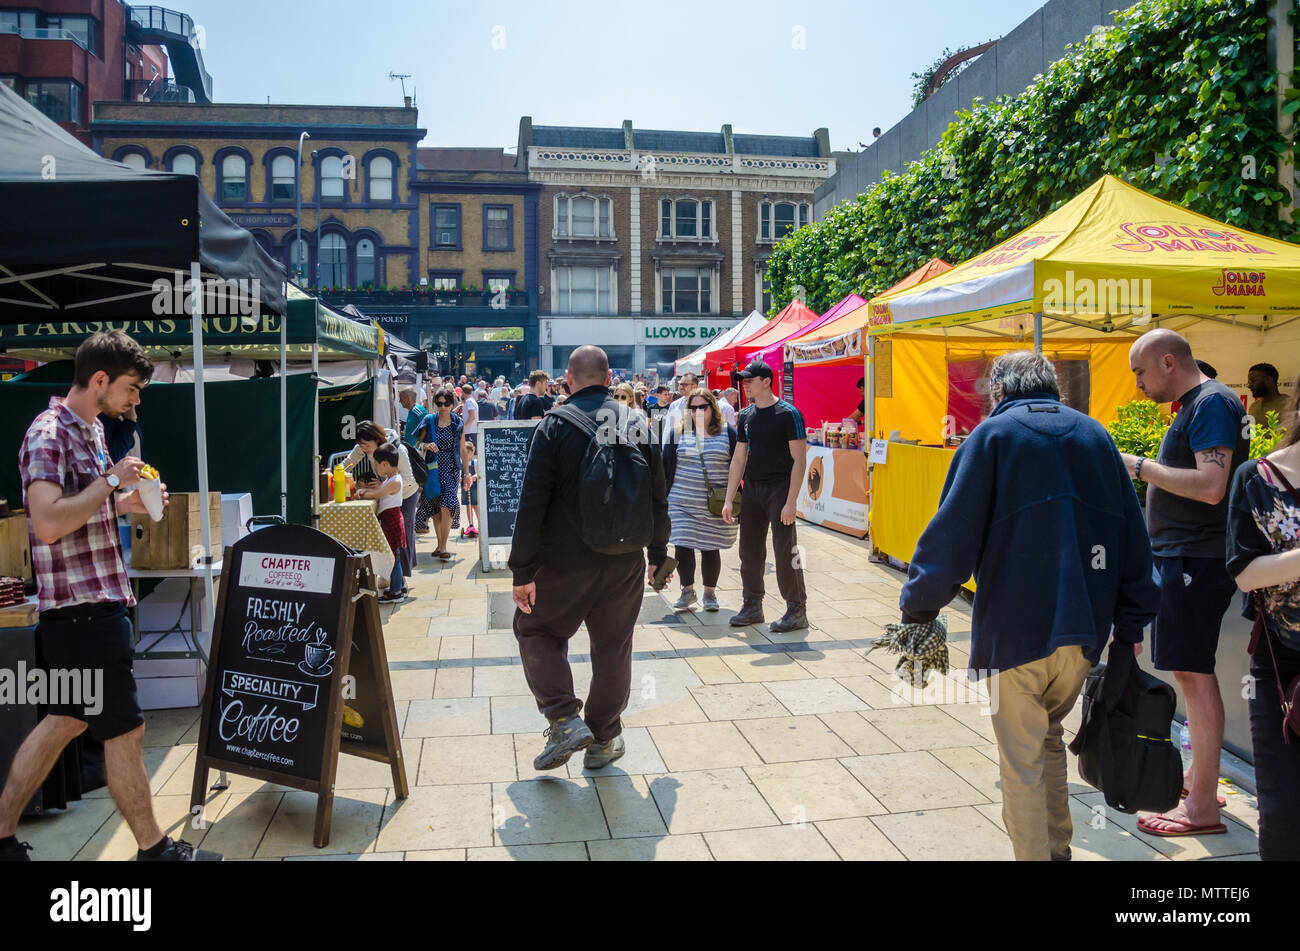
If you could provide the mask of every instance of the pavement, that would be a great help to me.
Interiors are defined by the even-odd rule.
[[[322,850],[311,845],[315,795],[234,775],[228,790],[210,794],[202,821],[189,812],[199,708],[149,712],[144,743],[157,817],[167,833],[224,853],[227,859],[284,860],[1011,860],[1012,851],[1002,826],[997,752],[985,695],[967,680],[970,606],[958,600],[947,610],[953,672],[921,693],[907,690],[893,673],[896,656],[865,650],[897,615],[902,573],[869,561],[869,543],[800,522],[811,629],[778,636],[762,625],[737,629],[727,623],[741,602],[737,552],[724,552],[719,613],[673,612],[677,580],[660,596],[648,589],[635,637],[631,701],[624,718],[627,755],[599,772],[583,771],[581,753],[550,774],[531,768],[547,725],[528,690],[510,624],[510,574],[479,568],[477,539],[453,540],[454,561],[436,563],[432,535],[419,538],[413,601],[384,610],[386,640],[411,796],[395,801],[388,765],[340,755],[330,845]],[[1107,811],[1101,794],[1081,780],[1069,756],[1075,860],[1257,860],[1258,813],[1251,793],[1225,785],[1227,835],[1162,839],[1137,831],[1136,817]],[[136,845],[104,788],[66,809],[22,822],[18,838],[34,845],[33,860],[111,860],[133,858]],[[571,641],[570,656],[579,697],[590,682],[589,642],[583,629]],[[765,611],[769,622],[783,613],[769,561]],[[1078,708],[1065,726],[1072,736]]]

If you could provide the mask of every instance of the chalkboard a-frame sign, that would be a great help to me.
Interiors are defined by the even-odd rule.
[[[510,544],[513,538],[515,520],[521,495],[529,445],[538,420],[494,421],[480,423],[477,439],[477,469],[479,476],[479,511],[481,568],[490,572],[489,545]]]
[[[390,764],[396,798],[406,798],[408,790],[370,556],[356,553],[324,533],[303,526],[283,525],[255,531],[224,552],[225,571],[217,602],[192,791],[192,808],[204,805],[209,770],[218,769],[318,794],[314,844],[324,848],[329,840],[338,753],[343,752]]]

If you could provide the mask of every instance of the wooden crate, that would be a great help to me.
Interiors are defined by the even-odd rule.
[[[0,519],[0,576],[19,577],[30,583],[34,580],[31,558],[27,519],[21,510],[15,510],[11,515]]]
[[[131,566],[143,570],[186,569],[190,567],[192,549],[201,548],[200,499],[199,493],[171,493],[168,505],[161,520],[155,523],[146,515],[131,514]],[[221,493],[209,493],[211,543],[209,554],[215,559],[220,559],[222,551]]]

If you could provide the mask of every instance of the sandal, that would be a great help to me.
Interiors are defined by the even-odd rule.
[[[1227,802],[1225,796],[1216,796],[1216,804],[1221,808],[1226,806]],[[1188,795],[1189,791],[1185,786],[1181,789],[1180,798],[1185,799]]]
[[[1226,834],[1228,829],[1223,822],[1201,826],[1196,826],[1186,821],[1171,818],[1162,814],[1139,817],[1137,824],[1139,830],[1149,835],[1161,837],[1173,837],[1203,835]],[[1151,824],[1155,822],[1161,822],[1173,827],[1166,829],[1158,828]]]
[[[434,553],[438,558],[445,562],[451,560],[453,556],[451,552],[447,551],[440,551]]]

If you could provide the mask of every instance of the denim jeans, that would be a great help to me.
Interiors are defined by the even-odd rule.
[[[389,592],[399,592],[404,590],[404,585],[403,562],[402,552],[398,552],[394,560],[394,565],[390,577],[390,581]]]

